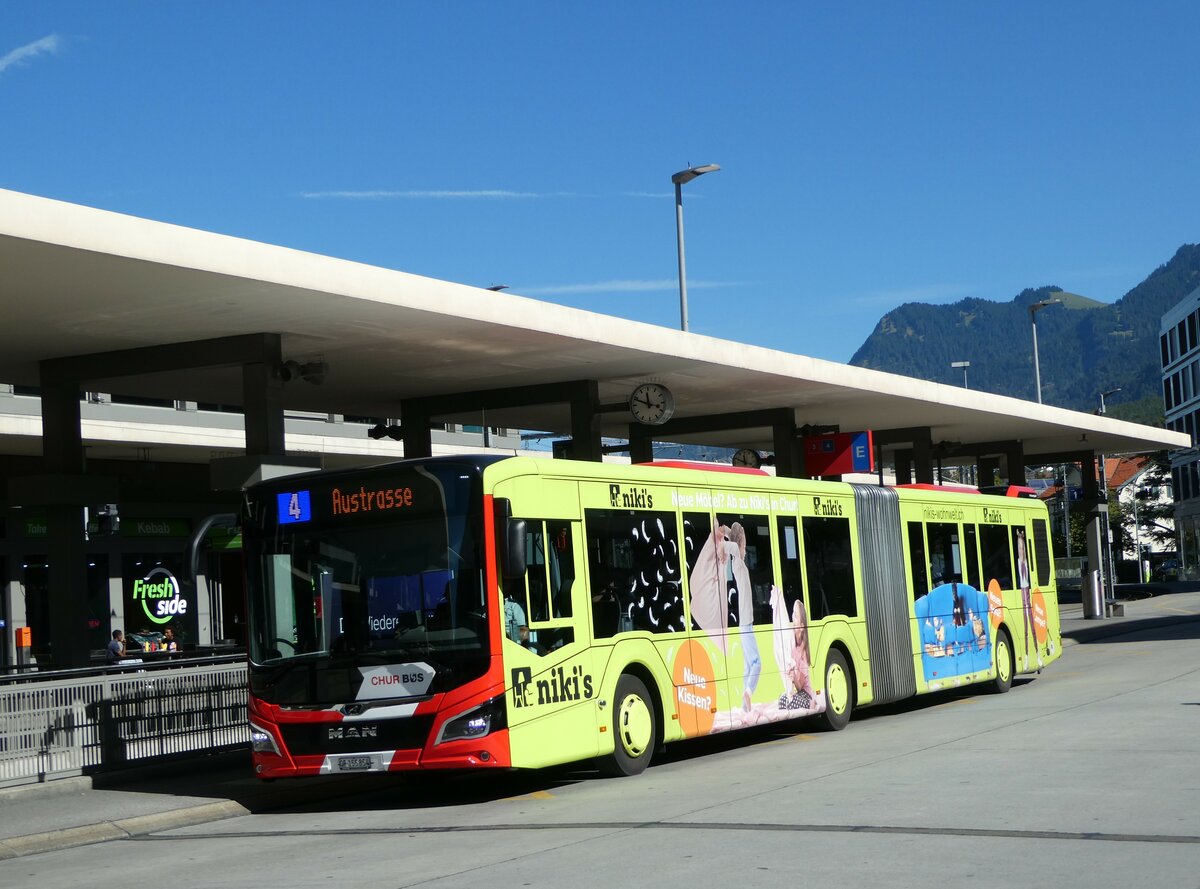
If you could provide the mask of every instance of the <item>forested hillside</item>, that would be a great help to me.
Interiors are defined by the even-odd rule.
[[[970,297],[950,305],[907,303],[884,316],[851,360],[851,364],[962,386],[962,370],[950,368],[953,361],[969,361],[968,382],[969,388],[1034,400],[1035,391],[1029,306],[1041,300],[1060,300],[1036,314],[1043,402],[1085,411],[1098,408],[1100,392],[1121,388],[1107,400],[1108,408],[1156,397],[1161,424],[1161,374],[1158,336],[1162,314],[1200,285],[1200,245],[1183,245],[1172,258],[1115,303],[1105,304],[1050,286],[1027,289],[1005,304]]]

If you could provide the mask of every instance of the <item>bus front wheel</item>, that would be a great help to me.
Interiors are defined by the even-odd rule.
[[[634,676],[624,673],[618,680],[615,693],[613,714],[614,750],[612,754],[602,757],[599,761],[600,772],[611,777],[620,777],[637,775],[644,771],[649,764],[657,739],[656,710],[654,702],[642,681]]]
[[[828,731],[841,731],[849,723],[854,705],[854,689],[853,676],[841,652],[835,648],[829,651],[825,661],[824,680],[825,709],[817,718],[822,729]]]

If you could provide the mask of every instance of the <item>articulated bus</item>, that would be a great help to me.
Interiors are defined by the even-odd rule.
[[[516,457],[458,456],[406,461],[367,469],[301,474],[258,484],[247,491],[242,519],[248,578],[250,713],[254,765],[259,777],[439,769],[534,768],[591,759],[611,775],[637,775],[664,743],[778,721],[841,730],[856,708],[970,683],[1007,692],[1015,674],[1038,671],[1062,652],[1047,510],[1039,500],[917,486],[890,487],[770,477],[760,471],[685,464],[614,465]]]

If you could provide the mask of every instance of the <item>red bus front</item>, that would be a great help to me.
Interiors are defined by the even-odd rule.
[[[299,475],[255,486],[248,492],[243,515],[249,625],[250,720],[255,770],[261,778],[417,769],[508,767],[510,763],[498,621],[489,614],[489,564],[494,564],[490,516],[482,492],[482,473],[490,458],[463,457],[412,461],[363,470]]]

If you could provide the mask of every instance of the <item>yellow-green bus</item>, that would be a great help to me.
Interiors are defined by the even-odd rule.
[[[666,742],[766,723],[807,719],[831,730],[844,728],[856,708],[973,682],[1006,692],[1015,674],[1036,671],[1062,652],[1047,511],[1037,498],[989,495],[924,486],[892,487],[777,478],[755,470],[688,464],[617,465],[517,457],[459,456],[406,461],[362,470],[308,473],[263,483],[248,490],[242,516],[247,569],[251,733],[256,773],[263,778],[368,771],[538,767],[594,759],[606,774],[637,775]]]

